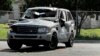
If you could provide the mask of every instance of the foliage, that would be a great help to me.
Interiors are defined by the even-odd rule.
[[[53,7],[67,8],[70,9],[70,6],[72,10],[72,7],[71,6],[73,6],[73,5],[71,5],[71,2],[72,0],[71,1],[70,0],[67,1],[67,0],[25,0],[27,4],[26,4],[26,6],[28,8],[28,7],[36,7],[36,6],[52,6]],[[74,1],[76,1],[74,0]],[[70,5],[71,5],[71,6]],[[74,5],[75,6],[75,5]]]
[[[81,18],[82,19],[77,19],[76,26],[77,26],[76,33],[77,31],[77,36],[81,35],[80,34],[80,31],[83,24],[86,19],[87,19],[88,13],[84,11],[85,12],[79,12],[81,11],[77,12],[77,16],[80,16]]]
[[[99,10],[100,8],[99,4],[100,6],[100,1],[98,0],[25,0],[27,4],[27,7],[31,7],[40,6],[47,6],[52,5],[54,7],[66,8],[72,10],[90,10],[92,11]]]
[[[10,0],[0,0],[0,5],[1,3],[0,10],[11,10],[12,7],[11,6],[12,1]]]
[[[79,8],[77,9],[82,10],[95,11],[97,11],[98,9],[98,12],[100,8],[99,4],[100,6],[100,0],[77,0],[78,2],[77,1],[78,7]]]

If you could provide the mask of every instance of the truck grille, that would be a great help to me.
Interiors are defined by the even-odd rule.
[[[38,27],[34,26],[35,27],[31,26],[13,26],[11,27],[13,31],[13,32],[21,34],[37,34],[38,32]]]
[[[24,39],[29,38],[37,38],[37,36],[15,36],[15,38],[26,38]]]

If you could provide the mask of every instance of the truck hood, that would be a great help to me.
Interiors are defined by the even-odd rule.
[[[12,24],[15,25],[34,25],[41,26],[52,27],[56,25],[57,24],[52,21],[43,20],[39,19],[25,19],[25,20],[17,22],[18,23]]]

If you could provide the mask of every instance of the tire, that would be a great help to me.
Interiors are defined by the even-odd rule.
[[[73,47],[74,38],[74,34],[72,33],[68,41],[68,42],[65,43],[65,46],[68,47]]]
[[[11,39],[7,40],[7,43],[9,47],[13,50],[19,50],[21,47],[22,45],[23,44],[16,40],[9,40]]]
[[[32,48],[38,48],[40,46],[38,45],[32,45]]]
[[[58,43],[57,34],[55,32],[52,36],[52,38],[50,42],[44,45],[47,49],[53,50],[57,48]]]

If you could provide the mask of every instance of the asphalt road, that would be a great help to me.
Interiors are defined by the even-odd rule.
[[[73,47],[71,48],[66,48],[64,44],[59,44],[57,49],[55,50],[47,50],[44,48],[43,47],[35,48],[23,46],[21,50],[17,51],[10,50],[10,49],[7,45],[5,41],[1,41],[0,44],[0,56],[100,56],[100,43],[75,43]]]

